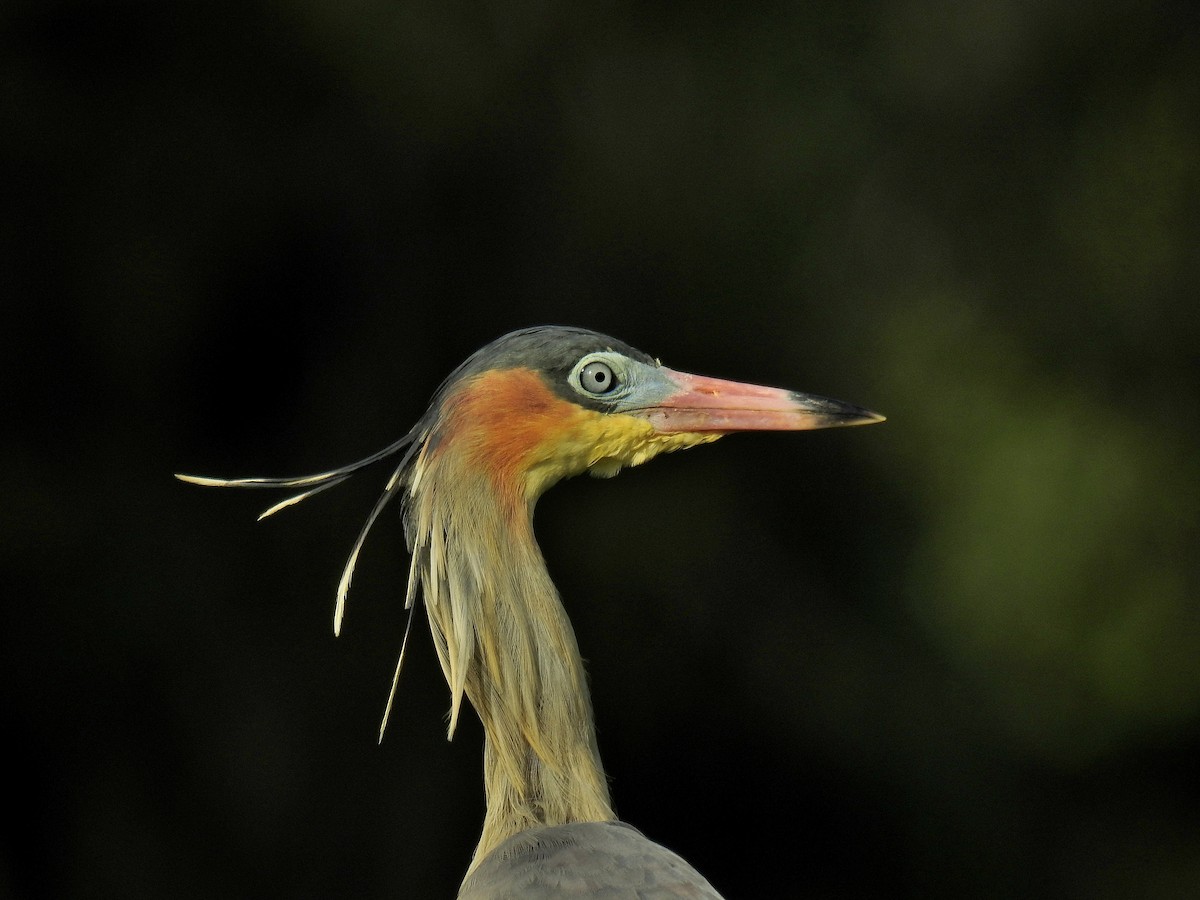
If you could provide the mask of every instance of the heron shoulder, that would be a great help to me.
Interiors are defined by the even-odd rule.
[[[622,900],[723,900],[711,884],[680,856],[649,839],[625,823],[613,821],[576,823],[532,828],[511,837],[491,852],[463,883],[457,900],[562,900],[599,896]]]

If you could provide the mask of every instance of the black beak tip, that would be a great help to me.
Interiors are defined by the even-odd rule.
[[[793,392],[792,397],[795,402],[809,412],[824,419],[824,423],[827,427],[846,426],[878,423],[886,420],[885,416],[859,406],[830,398],[808,394]]]

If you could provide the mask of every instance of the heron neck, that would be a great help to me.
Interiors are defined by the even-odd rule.
[[[599,756],[589,691],[575,636],[533,535],[532,505],[515,494],[500,497],[490,480],[459,471],[454,478],[438,479],[434,493],[416,492],[411,496],[409,529],[435,644],[452,696],[450,734],[454,731],[464,692],[477,712],[485,730],[484,771],[487,810],[482,834],[472,862],[472,870],[501,841],[532,826],[615,819]]]

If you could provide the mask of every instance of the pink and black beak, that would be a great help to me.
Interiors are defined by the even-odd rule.
[[[637,410],[634,414],[646,419],[660,433],[682,433],[807,430],[881,422],[886,417],[849,403],[813,395],[673,371],[664,367],[658,370],[674,387],[654,405]]]

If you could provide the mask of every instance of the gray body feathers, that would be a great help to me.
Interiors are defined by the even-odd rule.
[[[581,897],[602,900],[722,900],[721,896],[700,874],[678,855],[646,838],[634,828],[618,821],[577,823],[531,828],[509,838],[494,849],[464,881],[457,900],[574,900]]]

